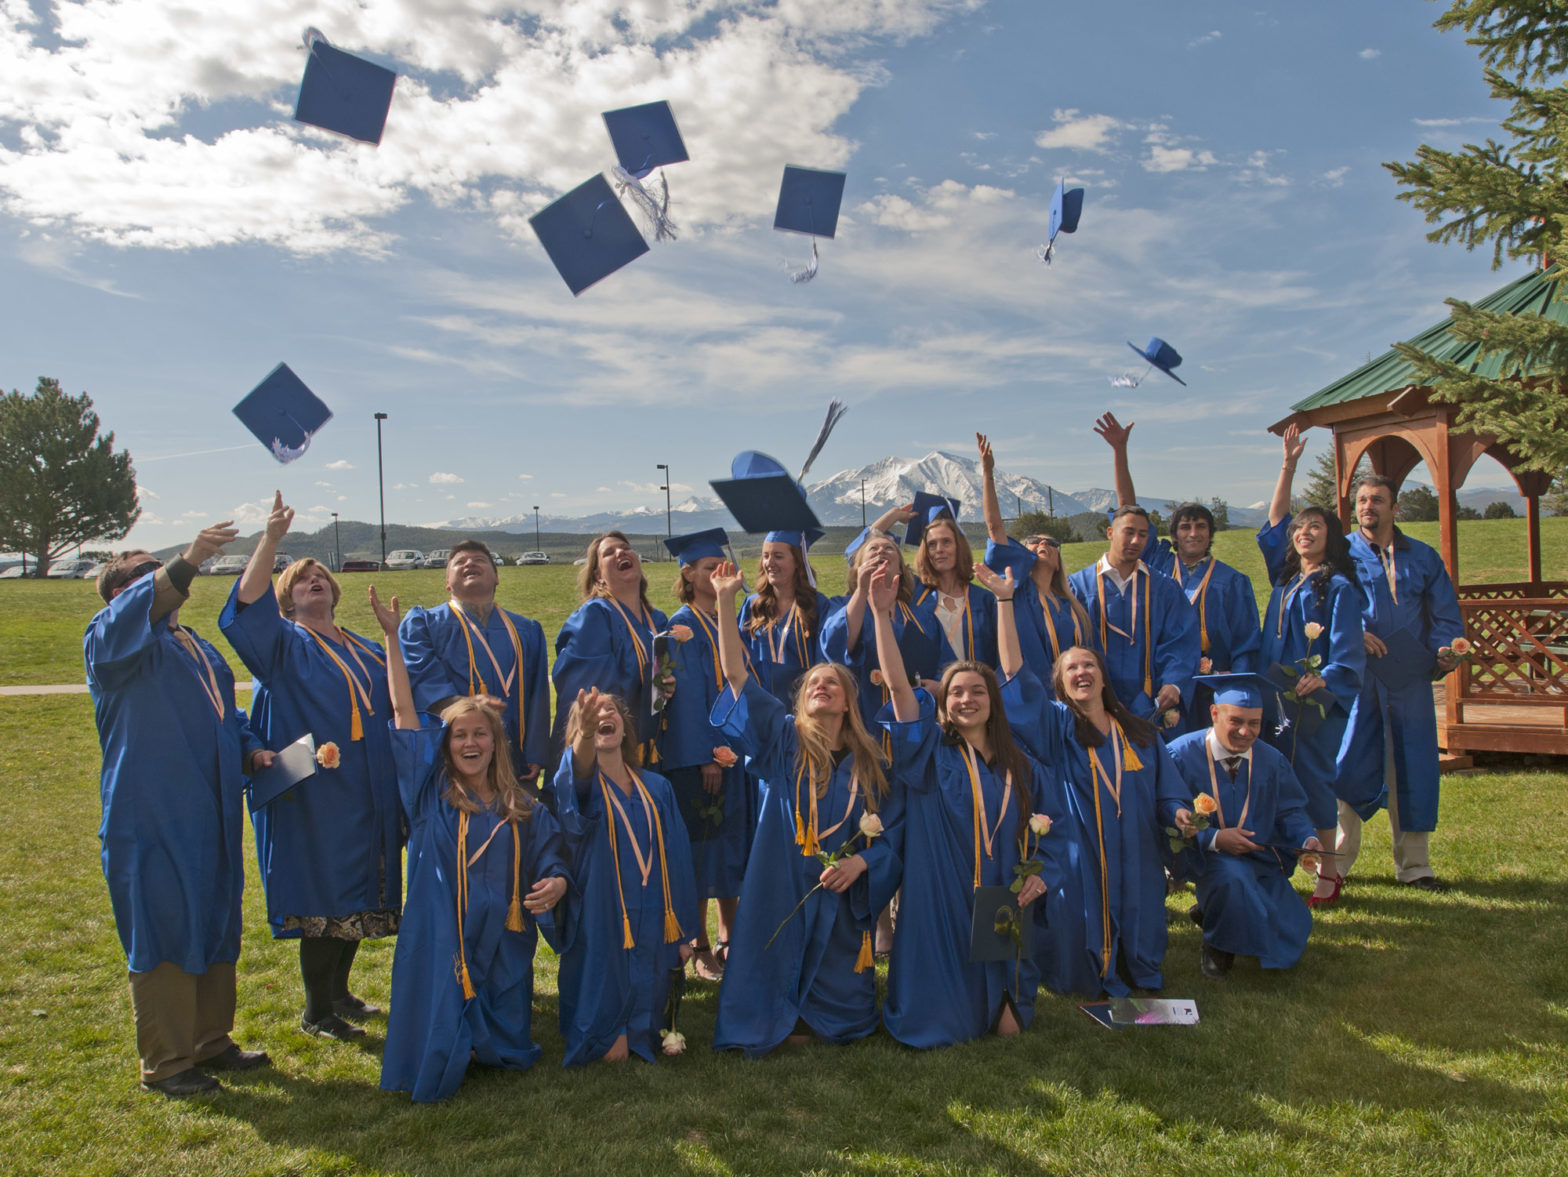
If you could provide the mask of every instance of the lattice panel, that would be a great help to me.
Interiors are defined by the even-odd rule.
[[[1568,582],[1545,582],[1541,583],[1517,582],[1516,583],[1476,584],[1458,586],[1456,591],[1462,605],[1474,601],[1493,601],[1529,599],[1568,599]]]
[[[1473,647],[1471,660],[1460,666],[1459,694],[1464,700],[1526,704],[1536,701],[1560,706],[1568,695],[1568,596],[1554,595],[1500,601],[1460,600],[1466,635]]]

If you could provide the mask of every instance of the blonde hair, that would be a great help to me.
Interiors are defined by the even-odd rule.
[[[285,617],[292,617],[294,609],[291,597],[292,589],[299,578],[306,572],[313,568],[320,568],[325,576],[331,588],[333,611],[341,600],[341,587],[329,569],[323,564],[311,557],[303,557],[292,562],[284,570],[277,581],[276,594],[280,610]]]
[[[596,597],[609,598],[612,594],[600,577],[600,547],[605,540],[615,538],[631,547],[628,537],[619,530],[610,530],[596,537],[588,544],[585,554],[585,560],[577,577],[577,588],[580,600],[584,602]],[[651,611],[651,604],[647,596],[648,580],[644,571],[640,576],[639,595],[642,608]]]
[[[928,539],[938,526],[949,528],[955,537],[956,562],[953,570],[960,580],[967,584],[973,580],[973,553],[970,543],[961,528],[951,519],[944,517],[928,524],[925,528],[916,554],[915,571],[923,584],[935,588],[939,582],[939,575],[931,563],[928,547]]]
[[[628,766],[637,767],[641,765],[642,752],[637,733],[636,721],[625,701],[617,695],[608,695],[615,705],[620,715],[623,729],[621,744],[622,759]],[[564,742],[567,747],[574,745],[582,733],[582,718],[579,701],[574,701],[571,705],[565,727]]]
[[[847,591],[852,594],[855,589],[859,572],[872,548],[875,539],[887,538],[898,560],[899,580],[896,602],[907,604],[913,600],[915,577],[904,559],[902,551],[896,540],[883,536],[875,536],[868,539],[857,548],[850,562],[847,580]]]
[[[489,807],[505,821],[525,821],[531,818],[535,802],[517,779],[512,764],[505,728],[499,713],[474,697],[464,697],[450,704],[439,714],[444,726],[441,748],[448,784],[442,799],[459,811],[476,815],[488,808],[464,788],[450,750],[451,727],[459,719],[472,713],[483,716],[492,736],[493,752],[486,774],[487,782],[494,792],[495,800]]]
[[[867,809],[875,812],[890,790],[884,766],[888,764],[878,744],[867,731],[859,712],[857,686],[849,670],[838,663],[824,662],[811,667],[800,679],[792,699],[798,745],[797,772],[802,766],[818,797],[825,795],[834,772],[833,746],[822,721],[806,713],[804,704],[808,688],[815,674],[830,673],[836,677],[845,695],[847,708],[841,735],[854,760],[854,771],[860,783]]]

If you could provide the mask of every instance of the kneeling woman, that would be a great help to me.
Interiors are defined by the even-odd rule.
[[[397,599],[383,607],[372,588],[369,597],[384,634],[388,681],[396,724],[393,740],[399,790],[409,826],[408,885],[404,921],[393,963],[391,1004],[381,1078],[382,1089],[409,1091],[415,1101],[443,1100],[456,1092],[470,1062],[514,1070],[528,1069],[542,1053],[530,1035],[534,956],[539,928],[555,940],[552,911],[568,889],[568,873],[559,825],[547,810],[535,804],[514,776],[504,729],[498,714],[475,698],[464,698],[446,708],[439,724],[422,726],[399,645]]]
[[[955,662],[945,669],[935,698],[910,686],[892,629],[892,609],[896,599],[895,569],[886,564],[869,585],[882,678],[890,687],[891,703],[879,717],[890,736],[894,769],[906,791],[903,839],[905,865],[900,912],[892,948],[884,1021],[891,1035],[907,1045],[928,1049],[976,1038],[992,1030],[1001,1035],[1017,1034],[1031,1022],[1039,975],[1033,958],[973,963],[969,950],[976,891],[982,886],[1011,886],[1023,861],[1039,857],[1039,845],[1030,828],[1033,799],[1043,785],[1040,768],[1016,747],[1009,732],[994,671],[978,662]],[[1024,909],[1047,891],[1043,859],[1025,878],[1017,899]]]
[[[877,1029],[876,985],[871,936],[877,913],[888,903],[899,883],[897,799],[890,788],[881,755],[857,714],[854,681],[844,667],[826,662],[811,668],[800,682],[793,716],[749,674],[734,607],[742,579],[728,563],[714,574],[722,667],[728,686],[711,714],[714,724],[750,758],[749,770],[761,780],[758,828],[742,883],[736,927],[719,996],[714,1049],[739,1049],[756,1058],[787,1041],[805,1041],[812,1034],[837,1044],[863,1037]],[[827,866],[820,855],[840,855]]]
[[[620,1061],[632,1053],[652,1063],[661,1048],[662,1022],[674,970],[678,972],[694,950],[685,942],[698,921],[689,842],[670,782],[658,774],[636,771],[640,756],[628,709],[619,699],[590,689],[579,693],[566,722],[567,750],[554,779],[555,811],[564,829],[581,898],[568,925],[569,941],[562,951],[559,971],[560,1025],[565,1044],[564,1066],[577,1066],[597,1060]]]

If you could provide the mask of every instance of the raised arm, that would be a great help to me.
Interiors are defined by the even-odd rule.
[[[1022,667],[1023,663],[1014,607],[1015,585],[1011,568],[1005,569],[1003,575],[999,575],[981,562],[974,564],[975,578],[996,596],[997,609],[996,628],[1000,668],[1004,680],[1012,678]]]
[[[421,726],[407,669],[403,659],[398,635],[399,613],[398,597],[393,596],[389,606],[381,604],[373,584],[369,589],[370,605],[383,632],[389,692],[397,728],[401,730],[418,730]]]
[[[846,636],[845,656],[854,652],[858,645],[869,600],[869,585],[877,566],[869,561],[863,562],[857,573],[855,587],[843,611]]]
[[[983,478],[983,509],[989,540],[999,546],[1005,546],[1008,539],[995,487],[994,472],[994,455],[986,435],[977,432],[976,437]]]
[[[156,624],[182,605],[189,595],[191,585],[203,562],[222,552],[224,546],[239,534],[229,521],[224,521],[202,530],[181,555],[171,559],[154,577],[154,599],[149,615],[149,622]]]
[[[919,709],[893,629],[892,614],[897,597],[898,575],[896,567],[889,561],[877,565],[870,582],[870,606],[873,614],[879,666],[885,687],[890,693],[895,719],[903,724],[918,719]]]
[[[894,506],[885,511],[871,526],[871,531],[888,535],[894,526],[901,523],[907,525],[914,516],[913,504],[902,506]]]
[[[615,711],[615,703],[609,696],[603,695],[595,687],[585,690],[579,690],[575,706],[578,717],[578,729],[576,737],[571,746],[573,776],[580,780],[591,776],[596,766],[595,734],[602,714]]]
[[[1291,513],[1292,486],[1297,464],[1305,447],[1297,425],[1293,422],[1284,430],[1282,447],[1283,453],[1282,465],[1270,505],[1269,526],[1276,526]]]
[[[716,595],[717,627],[721,668],[734,694],[740,696],[749,678],[744,648],[739,627],[736,599],[743,587],[743,576],[736,565],[725,561],[713,570],[710,578]]]
[[[1135,423],[1129,423],[1126,427],[1121,426],[1114,414],[1106,411],[1095,423],[1094,430],[1112,448],[1115,485],[1119,508],[1136,504],[1136,498],[1127,455],[1128,440]]]
[[[271,585],[274,562],[279,543],[288,530],[294,516],[294,510],[284,505],[280,491],[275,491],[275,500],[261,539],[251,556],[240,581],[237,597],[240,605],[249,605],[261,599]]]

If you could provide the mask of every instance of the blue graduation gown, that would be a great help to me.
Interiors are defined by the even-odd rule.
[[[999,574],[1011,567],[1015,586],[1013,606],[1024,665],[1032,672],[1049,697],[1054,697],[1053,674],[1056,648],[1064,651],[1074,646],[1094,646],[1093,636],[1082,632],[1069,601],[1055,596],[1043,597],[1032,580],[1032,573],[1037,557],[1016,540],[1009,539],[1005,546],[988,541],[985,553],[985,565]]]
[[[1250,762],[1243,760],[1233,781],[1217,759],[1211,781],[1206,730],[1188,734],[1170,744],[1170,754],[1193,797],[1208,792],[1217,796],[1220,808],[1184,855],[1196,877],[1197,901],[1202,912],[1204,941],[1217,950],[1258,958],[1263,969],[1293,968],[1303,952],[1313,922],[1309,907],[1288,880],[1296,865],[1295,855],[1274,849],[1237,856],[1212,849],[1217,829],[1241,826],[1251,831],[1254,843],[1300,848],[1315,832],[1307,815],[1305,796],[1285,756],[1260,741],[1253,744]],[[1169,800],[1162,805],[1162,822],[1171,826],[1180,803]]]
[[[1089,615],[1094,645],[1103,655],[1114,695],[1137,716],[1154,719],[1153,696],[1167,683],[1180,689],[1183,711],[1191,704],[1194,676],[1200,659],[1199,626],[1183,590],[1169,577],[1152,573],[1141,561],[1124,592],[1119,592],[1109,576],[1097,579],[1098,562],[1070,575],[1069,585]],[[1102,628],[1098,581],[1103,581],[1105,616]],[[1133,593],[1137,593],[1137,619],[1133,625]],[[1152,690],[1143,689],[1147,664]],[[1146,626],[1153,648],[1146,658]]]
[[[1362,595],[1342,574],[1334,573],[1325,587],[1319,579],[1292,592],[1293,586],[1279,584],[1287,549],[1290,516],[1276,526],[1260,526],[1258,543],[1275,584],[1265,618],[1260,666],[1295,666],[1309,653],[1309,642],[1303,631],[1309,621],[1322,625],[1323,633],[1310,644],[1310,651],[1323,657],[1323,664],[1317,672],[1325,681],[1325,689],[1318,694],[1328,714],[1310,736],[1302,736],[1294,722],[1280,730],[1282,699],[1273,692],[1264,692],[1264,738],[1287,757],[1306,796],[1308,814],[1316,829],[1329,829],[1337,823],[1337,802],[1344,784],[1336,764],[1349,718],[1363,681],[1366,657],[1362,633]],[[1379,774],[1383,762],[1379,743]]]
[[[1435,714],[1430,683],[1422,679],[1393,691],[1368,671],[1353,706],[1338,766],[1343,797],[1365,819],[1387,804],[1384,764],[1385,731],[1392,735],[1399,827],[1414,832],[1433,831],[1437,823],[1440,781]],[[1464,634],[1455,589],[1439,554],[1430,546],[1409,538],[1396,528],[1393,542],[1397,604],[1389,587],[1382,560],[1359,530],[1348,537],[1363,596],[1364,629],[1382,638],[1400,629],[1408,629],[1431,654],[1430,676],[1436,674],[1437,651]]]
[[[399,625],[399,638],[412,684],[417,709],[431,712],[438,700],[481,693],[507,700],[503,718],[515,771],[524,774],[529,764],[545,766],[549,757],[550,701],[544,630],[536,620],[495,607],[482,625],[474,617],[465,641],[465,625],[447,602],[434,608],[412,607]],[[520,674],[515,668],[516,652],[501,615],[504,611],[515,627],[522,650],[524,664]],[[474,630],[484,639],[495,659],[486,653]],[[534,785],[544,792],[545,779],[538,779]],[[509,691],[503,680],[510,679]]]
[[[669,778],[692,844],[691,861],[698,898],[727,898],[739,895],[754,824],[753,811],[755,789],[738,757],[737,763],[724,770],[720,794],[710,796],[701,786],[701,766],[712,763],[714,749],[732,744],[710,721],[710,715],[724,685],[716,644],[716,621],[686,605],[670,617],[670,626],[685,625],[693,632],[690,640],[674,645],[673,659],[676,688],[660,716],[658,741],[660,770]],[[694,926],[693,935],[701,939],[703,930]]]
[[[353,649],[315,635],[280,614],[272,586],[251,606],[238,603],[238,578],[219,617],[219,627],[255,677],[251,724],[268,748],[278,752],[309,732],[319,745],[335,742],[341,754],[338,768],[321,770],[251,815],[273,937],[296,938],[302,933],[282,926],[287,916],[343,917],[365,912],[401,910],[403,822],[386,719],[391,713],[382,646],[364,639]],[[363,738],[352,740],[348,682],[324,649],[330,649],[367,693],[370,709],[359,699]]]
[[[1109,788],[1115,777],[1115,757],[1110,741],[1092,752],[1077,742],[1074,713],[1064,704],[1046,698],[1032,675],[1023,671],[1003,686],[1002,697],[1015,738],[1034,756],[1067,780],[1067,799],[1083,837],[1081,861],[1085,878],[1082,923],[1084,960],[1065,987],[1075,991],[1126,996],[1130,990],[1120,974],[1124,970],[1139,988],[1158,989],[1163,986],[1161,968],[1168,941],[1165,914],[1166,883],[1161,852],[1163,835],[1158,806],[1167,801],[1187,802],[1186,790],[1163,742],[1151,746],[1132,745],[1141,767],[1123,767],[1120,810]],[[1103,770],[1097,797],[1088,756],[1097,754]]]
[[[246,713],[235,705],[233,676],[214,647],[187,629],[211,670],[225,711],[220,719],[208,695],[206,675],[161,618],[153,625],[154,575],[135,581],[91,619],[84,636],[84,661],[102,750],[100,835],[102,862],[118,933],[132,972],[149,972],[165,961],[198,976],[215,963],[235,962],[240,953],[243,870],[243,759],[262,746],[249,729]]]
[[[760,780],[760,812],[757,832],[741,889],[736,922],[719,996],[714,1050],[737,1049],[754,1058],[769,1053],[793,1033],[799,1019],[828,1042],[843,1043],[871,1034],[877,1025],[875,968],[854,971],[865,936],[873,931],[877,914],[890,902],[902,875],[901,834],[902,797],[896,784],[878,809],[885,833],[867,842],[857,831],[866,805],[857,791],[852,800],[853,759],[848,757],[836,767],[825,795],[817,803],[821,849],[831,853],[853,837],[868,870],[842,895],[816,888],[823,868],[817,856],[804,856],[795,840],[798,741],[793,718],[752,676],[738,698],[727,687],[715,706],[712,719],[748,756],[750,769]],[[801,805],[806,806],[806,784],[801,787]]]
[[[994,669],[997,665],[996,597],[979,584],[969,583],[966,587],[967,606],[966,615],[960,622],[960,637],[957,647],[949,640],[949,648],[955,659],[978,661]],[[929,608],[933,617],[937,616],[940,600],[939,591],[934,587],[917,583],[912,604],[918,608]]]
[[[878,717],[890,735],[894,770],[906,788],[903,838],[905,868],[883,1014],[888,1031],[902,1043],[919,1048],[941,1047],[983,1036],[996,1024],[1006,995],[1012,997],[1021,1027],[1031,1023],[1040,975],[1033,954],[1010,961],[972,962],[969,955],[974,915],[974,801],[965,759],[959,747],[948,741],[935,716],[935,701],[927,691],[918,690],[919,718],[903,724],[894,719],[891,704]],[[1012,885],[1021,855],[1017,800],[1011,797],[1003,810],[1004,781],[977,757],[985,827],[996,831],[989,852],[981,845],[980,886]],[[1013,789],[1034,788],[1034,779],[1013,782]]]
[[[612,853],[600,776],[596,773],[581,781],[574,776],[572,751],[568,749],[554,777],[555,811],[560,820],[580,898],[571,907],[558,969],[559,1023],[565,1043],[564,1066],[580,1066],[601,1059],[623,1033],[630,1051],[649,1062],[657,1061],[671,970],[681,968],[679,948],[698,928],[697,901],[691,885],[691,851],[669,782],[652,771],[638,774],[659,816],[672,908],[682,932],[673,943],[664,940],[665,903],[658,842],[638,793],[619,795],[632,835],[616,816],[616,854]],[[644,884],[631,838],[643,849],[651,870]],[[624,948],[622,896],[635,947]]]
[[[859,638],[852,650],[848,642],[847,608],[835,609],[823,628],[822,643],[826,659],[845,665],[855,677],[858,690],[858,703],[863,723],[871,730],[876,731],[878,714],[891,698],[885,686],[872,680],[873,671],[880,677],[873,614],[868,604],[863,616]],[[955,658],[931,605],[918,606],[900,603],[894,607],[892,625],[906,671],[923,679],[937,679],[944,665]]]
[[[636,718],[639,739],[645,746],[645,753],[651,760],[658,720],[651,708],[651,687],[655,670],[652,637],[668,628],[665,613],[650,608],[646,616],[640,611],[626,610],[624,616],[612,600],[593,596],[569,616],[557,635],[551,677],[556,690],[557,706],[551,734],[548,766],[553,771],[563,752],[566,720],[580,690],[593,688],[622,697]]]
[[[1254,588],[1249,578],[1233,567],[1210,556],[1199,561],[1190,571],[1183,566],[1169,540],[1164,538],[1144,559],[1151,570],[1168,576],[1179,584],[1194,610],[1199,627],[1200,658],[1209,658],[1210,672],[1216,674],[1258,671],[1261,629]],[[1198,684],[1186,708],[1181,727],[1186,731],[1206,730],[1210,723],[1209,707],[1212,702],[1212,690]]]
[[[787,707],[793,705],[793,694],[803,673],[823,658],[820,641],[821,630],[835,606],[826,595],[816,592],[816,625],[804,628],[796,624],[793,617],[775,621],[772,627],[752,634],[746,630],[756,599],[756,594],[747,597],[740,614],[741,629],[753,672],[765,689]]]
[[[467,871],[468,895],[461,942],[475,996],[466,1000],[455,969],[459,937],[456,925],[458,811],[441,798],[448,785],[440,753],[445,726],[434,722],[418,730],[391,730],[401,800],[410,824],[407,902],[393,962],[391,998],[380,1085],[385,1090],[410,1091],[413,1101],[437,1101],[456,1093],[473,1055],[483,1066],[527,1070],[542,1052],[531,1038],[534,954],[540,929],[553,945],[559,908],[538,918],[525,912],[522,932],[505,929],[514,883],[513,841],[510,827],[490,811],[469,816],[468,856],[486,847]],[[559,824],[542,804],[518,828],[521,844],[521,886],[525,895],[541,877],[570,877]]]

